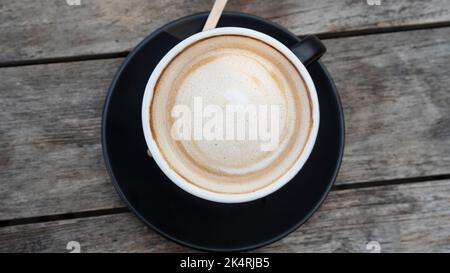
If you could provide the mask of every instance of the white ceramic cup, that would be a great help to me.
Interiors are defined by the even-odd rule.
[[[309,157],[315,143],[319,126],[319,106],[318,99],[315,87],[310,75],[305,67],[296,55],[288,48],[280,42],[273,38],[265,34],[250,29],[234,27],[222,27],[198,33],[187,38],[178,44],[167,53],[158,64],[151,75],[146,86],[142,106],[142,123],[145,139],[149,150],[152,156],[160,168],[170,180],[184,190],[193,195],[207,200],[224,203],[237,203],[255,200],[266,196],[274,192],[282,187],[292,179],[301,169]],[[149,111],[153,96],[154,87],[163,70],[177,54],[190,45],[205,38],[214,36],[227,35],[227,34],[242,35],[260,40],[272,46],[285,55],[295,66],[305,81],[311,99],[312,107],[313,126],[301,155],[293,166],[283,175],[278,179],[267,186],[253,192],[238,194],[226,194],[208,191],[197,186],[189,182],[175,172],[165,160],[154,139],[150,127],[150,115]]]

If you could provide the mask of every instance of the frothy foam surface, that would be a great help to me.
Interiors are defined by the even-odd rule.
[[[310,133],[312,125],[311,102],[303,79],[293,64],[280,52],[266,43],[249,37],[233,35],[224,35],[207,38],[191,45],[175,57],[162,73],[155,88],[150,111],[152,133],[163,156],[173,170],[189,182],[209,191],[232,194],[252,192],[269,185],[288,171],[296,162],[301,154]],[[195,98],[201,98],[203,106],[216,105],[223,109],[230,105],[278,106],[279,142],[275,150],[263,151],[260,146],[268,141],[260,139],[251,140],[247,137],[243,140],[175,140],[170,133],[175,120],[170,114],[175,105],[185,105],[194,110]],[[247,119],[246,128],[252,127]]]

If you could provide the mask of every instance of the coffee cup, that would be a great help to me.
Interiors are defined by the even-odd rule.
[[[211,201],[225,203],[236,203],[252,201],[267,196],[284,186],[300,171],[310,155],[316,140],[320,119],[318,98],[314,84],[305,66],[317,60],[325,51],[323,44],[314,36],[307,36],[290,49],[274,38],[254,30],[236,27],[224,27],[197,33],[180,42],[163,57],[152,73],[146,85],[142,106],[142,121],[143,131],[148,148],[157,165],[172,182],[190,194]]]

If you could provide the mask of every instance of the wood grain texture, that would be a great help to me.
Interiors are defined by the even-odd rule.
[[[329,50],[323,59],[335,81],[340,94],[345,113],[346,129],[346,145],[344,163],[339,176],[339,184],[347,183],[435,175],[450,173],[450,65],[450,28],[426,30],[328,40],[324,41]]]
[[[113,189],[106,172],[101,154],[100,134],[101,122],[101,113],[107,88],[121,59],[96,62],[86,62],[33,66],[4,69],[0,69],[0,88],[1,92],[0,103],[0,169],[0,219],[6,219],[36,215],[65,213],[89,209],[91,205],[95,208],[117,206],[121,204]]]
[[[65,0],[49,0],[37,2],[33,0],[0,0],[0,63],[34,59],[96,54],[126,51],[132,48],[149,33],[166,23],[179,17],[211,9],[212,0],[131,0],[127,1],[113,0],[81,0],[81,6],[68,6]],[[450,21],[450,2],[446,0],[399,0],[393,1],[381,0],[381,6],[369,6],[365,0],[336,1],[332,0],[309,1],[305,0],[285,0],[281,1],[265,0],[233,0],[227,5],[227,9],[250,13],[273,20],[281,24],[297,34],[351,31],[363,30],[384,27],[406,27],[411,25],[440,23]]]
[[[319,210],[305,225],[280,241],[266,247],[257,250],[257,252],[368,252],[365,245],[371,241],[379,241],[382,252],[450,252],[450,180],[368,188],[354,190],[333,191]],[[68,252],[65,248],[68,241],[78,241],[81,245],[81,252],[180,252],[191,251],[165,239],[148,229],[132,215],[128,213],[114,215],[8,227],[0,229],[0,252]]]
[[[329,51],[323,59],[335,79],[345,109],[347,136],[344,160],[337,185],[446,174],[450,171],[450,28],[426,30],[325,40]],[[0,220],[4,220],[112,208],[123,207],[107,176],[101,155],[100,134],[100,120],[104,97],[113,75],[123,59],[101,60],[5,68],[0,68],[0,192]],[[379,241],[383,252],[450,252],[450,180],[333,191],[320,209],[305,226],[279,242],[258,250],[258,252],[366,252],[366,242],[374,240]],[[180,0],[158,1],[81,0],[81,6],[68,6],[64,0],[31,1],[0,0],[0,65],[12,62],[121,52],[130,50],[143,38],[158,27],[178,17],[210,9],[213,1],[201,0]],[[450,2],[446,0],[382,1],[381,6],[368,6],[364,0],[337,1],[327,0],[316,1],[296,0],[274,1],[234,0],[226,8],[251,13],[270,19],[285,26],[296,34],[353,32],[429,24],[436,25],[450,24]],[[73,240],[80,241],[83,252],[176,252],[191,251],[166,240],[147,228],[128,212],[111,215],[15,226],[0,228],[0,252],[66,252],[66,243]]]
[[[342,98],[346,119],[346,148],[343,163],[337,184],[343,184],[432,175],[449,174],[450,168],[450,66],[450,28],[437,29],[326,40],[329,51],[323,59],[334,77]],[[103,60],[17,67],[0,69],[0,184],[0,220],[101,209],[122,206],[110,183],[103,165],[100,142],[100,122],[103,100],[113,75],[122,59]]]

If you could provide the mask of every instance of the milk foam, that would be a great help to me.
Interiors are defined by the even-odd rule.
[[[242,36],[223,35],[205,39],[192,45],[183,51],[167,66],[156,85],[150,111],[152,133],[162,154],[173,170],[188,181],[202,188],[215,192],[240,194],[254,191],[268,185],[287,172],[300,156],[311,130],[312,122],[310,100],[304,81],[298,71],[282,53],[261,41]],[[279,144],[274,151],[261,151],[261,140],[174,140],[169,133],[174,120],[171,116],[171,110],[176,105],[184,105],[194,109],[194,98],[202,98],[204,105],[217,105],[224,108],[228,105],[278,105],[280,110],[279,123],[280,127]]]

